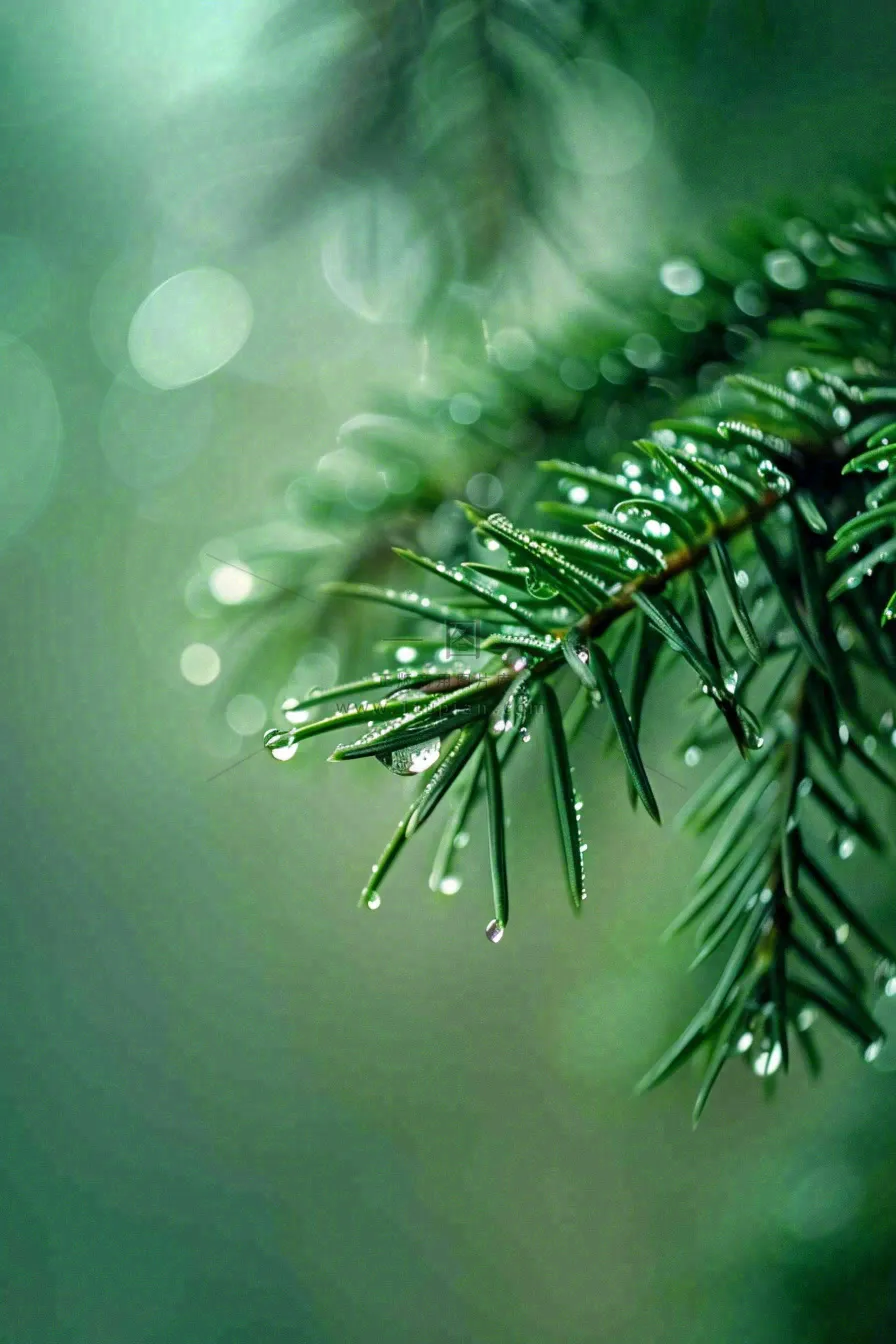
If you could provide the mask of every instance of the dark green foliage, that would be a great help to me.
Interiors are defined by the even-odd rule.
[[[510,918],[506,817],[514,797],[509,768],[537,713],[544,736],[564,887],[578,913],[585,895],[584,860],[572,759],[581,728],[596,716],[624,762],[630,795],[658,822],[660,814],[639,745],[643,709],[678,662],[696,679],[686,749],[732,748],[683,808],[680,822],[700,834],[715,832],[689,901],[670,929],[695,935],[694,967],[715,967],[715,981],[688,1028],[643,1081],[652,1087],[690,1059],[702,1069],[694,1117],[700,1114],[727,1061],[740,1056],[761,1079],[789,1069],[794,1043],[812,1075],[820,1068],[812,1021],[825,1017],[872,1058],[881,1037],[870,1011],[868,960],[892,956],[852,895],[831,878],[826,838],[843,858],[859,844],[880,852],[886,842],[865,801],[865,783],[893,795],[892,716],[876,725],[869,705],[896,686],[896,655],[887,621],[896,614],[896,447],[893,443],[896,230],[891,225],[895,195],[836,220],[767,219],[729,240],[725,266],[700,257],[702,326],[682,335],[669,299],[652,291],[650,326],[660,349],[660,370],[680,406],[673,416],[658,406],[650,379],[633,365],[623,381],[600,374],[589,392],[562,390],[563,342],[537,350],[529,376],[474,368],[469,386],[481,410],[463,445],[491,443],[494,470],[508,424],[538,426],[544,480],[562,495],[528,503],[518,520],[462,506],[473,534],[457,534],[433,560],[401,547],[398,556],[426,574],[420,593],[344,582],[328,591],[377,601],[424,622],[441,656],[414,674],[383,673],[292,704],[292,712],[370,692],[374,699],[269,735],[268,746],[282,751],[314,733],[363,726],[362,737],[336,748],[333,761],[372,756],[425,780],[363,893],[368,905],[409,836],[441,806],[451,812],[430,880],[434,891],[455,892],[459,851],[484,804],[495,912],[487,933],[498,942]],[[625,323],[596,313],[569,336],[569,347],[596,370],[624,343]],[[438,630],[461,620],[476,622],[482,640],[474,654],[460,654]],[[610,430],[608,411],[626,405],[642,436],[625,448]],[[727,330],[750,323],[748,367],[724,353]],[[440,412],[432,406],[421,420],[404,417],[401,442],[436,429]],[[730,372],[711,383],[696,378],[700,368],[725,356]],[[789,257],[784,284],[767,258]],[[540,510],[556,525],[548,531],[534,524]],[[518,429],[518,461],[529,438]]]

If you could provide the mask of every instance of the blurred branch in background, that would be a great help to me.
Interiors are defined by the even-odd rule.
[[[292,224],[307,213],[321,174],[354,191],[343,241],[351,264],[375,282],[392,240],[382,234],[398,229],[416,263],[417,298],[427,318],[453,285],[490,286],[511,258],[525,224],[534,224],[562,247],[556,228],[559,180],[574,173],[571,139],[586,100],[606,106],[615,92],[612,74],[584,55],[619,48],[627,4],[556,2],[535,6],[520,0],[367,0],[348,18],[312,17],[307,4],[292,2],[267,26],[265,48],[279,58],[302,49],[326,25],[336,50],[317,78],[296,92],[294,122],[305,128],[296,161],[277,188],[274,224]],[[426,255],[422,266],[415,250],[421,243]],[[608,148],[598,143],[590,148],[600,156]]]

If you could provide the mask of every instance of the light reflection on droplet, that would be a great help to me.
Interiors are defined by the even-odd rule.
[[[774,1074],[780,1067],[782,1060],[782,1053],[780,1044],[776,1041],[771,1047],[758,1054],[753,1064],[753,1072],[760,1077],[768,1077]]]
[[[802,288],[807,282],[807,273],[804,264],[796,254],[785,249],[779,249],[768,252],[763,260],[764,269],[771,280],[783,288],[794,290]]]
[[[690,297],[699,292],[703,285],[703,274],[700,268],[692,261],[687,258],[671,258],[660,267],[660,279],[665,288],[675,295]]]
[[[497,919],[492,919],[486,927],[486,936],[492,943],[496,943],[500,942],[504,935],[504,925],[500,923]]]

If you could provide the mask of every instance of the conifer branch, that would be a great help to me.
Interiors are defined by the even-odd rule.
[[[818,831],[828,830],[838,862],[860,845],[879,853],[885,844],[864,798],[864,783],[896,794],[892,711],[875,723],[874,697],[896,691],[896,653],[887,624],[896,611],[896,374],[891,270],[896,261],[895,193],[876,204],[864,203],[857,223],[764,222],[736,285],[694,260],[686,280],[715,326],[674,342],[664,299],[652,336],[678,395],[677,412],[658,411],[653,384],[634,363],[626,386],[612,361],[593,389],[558,398],[559,371],[573,358],[599,369],[619,348],[618,327],[595,313],[587,353],[572,338],[558,349],[538,346],[531,378],[493,368],[472,371],[464,410],[470,426],[457,443],[495,446],[511,424],[538,427],[544,448],[540,479],[558,482],[563,498],[544,498],[521,521],[464,506],[472,531],[489,549],[459,536],[432,558],[399,546],[400,563],[423,575],[419,590],[341,582],[329,585],[329,597],[355,596],[400,613],[416,649],[434,654],[422,668],[390,667],[329,690],[291,697],[284,726],[267,734],[267,747],[282,760],[318,733],[361,730],[330,755],[339,762],[373,756],[399,774],[420,777],[419,792],[397,828],[361,898],[367,908],[379,908],[383,878],[408,841],[440,808],[449,815],[430,878],[433,889],[449,896],[461,886],[458,866],[470,827],[484,808],[491,856],[493,913],[485,930],[493,943],[503,938],[512,907],[505,828],[514,793],[509,773],[517,752],[535,731],[545,738],[561,864],[559,882],[579,914],[586,899],[582,819],[572,760],[581,727],[600,711],[619,747],[633,804],[660,818],[640,744],[643,711],[674,659],[697,675],[699,705],[681,749],[694,758],[729,741],[732,749],[683,807],[680,824],[715,835],[673,931],[697,928],[696,969],[719,960],[715,984],[688,1028],[643,1082],[652,1087],[688,1060],[703,1065],[695,1114],[699,1116],[727,1061],[738,1055],[769,1085],[797,1046],[812,1074],[820,1062],[812,1023],[822,1017],[850,1036],[869,1060],[881,1049],[872,996],[881,982],[896,989],[896,967],[886,941],[832,876]],[[439,443],[441,409],[393,419],[393,442]],[[624,450],[610,437],[608,409],[620,399],[638,413],[646,435]],[[749,360],[731,358],[722,341],[746,308],[755,308]],[[695,395],[695,371],[724,352],[731,371]],[[472,663],[451,646],[451,625],[474,628],[481,640]],[[343,695],[335,714],[318,711]]]

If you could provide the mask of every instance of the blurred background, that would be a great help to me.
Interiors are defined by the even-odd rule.
[[[432,258],[406,230],[402,191],[371,150],[356,162],[326,139],[311,168],[294,171],[297,146],[312,137],[316,82],[353,15],[296,5],[289,44],[258,40],[277,7],[258,0],[48,0],[40,6],[0,6],[0,596],[4,637],[0,1106],[0,1339],[15,1344],[316,1344],[421,1341],[807,1344],[893,1340],[896,1329],[896,1048],[867,1065],[832,1036],[820,1085],[793,1074],[770,1107],[748,1074],[725,1076],[697,1133],[691,1133],[688,1071],[645,1099],[632,1096],[635,1081],[684,1023],[700,989],[682,976],[689,952],[658,937],[681,903],[699,846],[629,813],[619,763],[597,752],[580,773],[591,874],[588,917],[574,923],[556,886],[554,857],[531,842],[543,785],[537,768],[521,775],[513,801],[514,926],[498,950],[481,936],[490,905],[485,855],[471,847],[464,888],[449,900],[428,892],[425,836],[395,872],[376,917],[356,909],[361,883],[405,802],[404,783],[371,764],[323,767],[324,748],[287,768],[258,749],[271,704],[249,684],[228,695],[229,646],[206,635],[191,576],[218,564],[239,529],[280,519],[290,479],[319,462],[380,385],[405,387],[421,374],[421,328],[411,320],[425,298]],[[564,107],[581,194],[567,241],[581,264],[623,273],[664,239],[784,193],[818,202],[830,183],[891,158],[896,18],[885,0],[782,1],[766,26],[739,0],[643,7],[627,21],[625,49],[597,48],[595,132]],[[551,324],[576,288],[558,253],[529,230],[486,275],[475,254],[452,279],[498,323]],[[702,772],[681,765],[660,705],[644,735],[661,806],[670,815]],[[892,935],[893,871],[850,857],[867,908]],[[353,221],[374,203],[380,251],[373,271],[356,268]],[[219,600],[238,602],[240,579],[219,573]],[[310,651],[325,676],[336,651],[322,639]],[[463,323],[446,324],[444,344],[466,340]]]

